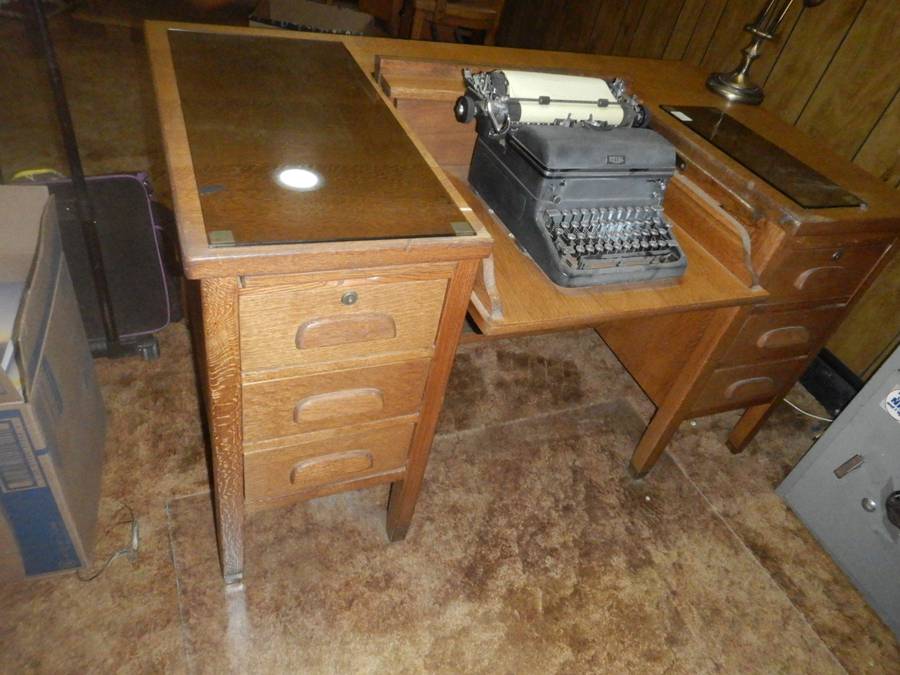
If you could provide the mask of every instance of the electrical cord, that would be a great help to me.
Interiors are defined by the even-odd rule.
[[[783,401],[798,412],[811,418],[821,421],[830,423],[834,421],[833,418],[824,417],[809,412],[800,407],[789,400],[786,397]]]
[[[76,576],[80,581],[87,582],[92,581],[99,577],[114,561],[120,557],[126,556],[133,561],[136,559],[140,542],[140,536],[139,521],[135,518],[133,510],[127,504],[122,503],[119,509],[115,512],[114,517],[124,510],[128,510],[129,519],[116,522],[109,529],[117,525],[130,523],[131,528],[129,545],[112,553],[100,567],[94,572],[86,576],[82,574],[82,570],[76,571]]]

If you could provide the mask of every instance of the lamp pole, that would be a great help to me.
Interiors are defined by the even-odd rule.
[[[750,70],[753,63],[760,55],[764,44],[768,41],[773,40],[795,0],[768,0],[753,23],[746,25],[744,29],[751,34],[751,41],[742,51],[743,56],[738,67],[727,73],[712,73],[706,82],[708,88],[732,102],[737,102],[758,105],[763,101],[764,94],[761,86],[753,82],[750,75]],[[804,7],[815,7],[825,0],[803,0]]]

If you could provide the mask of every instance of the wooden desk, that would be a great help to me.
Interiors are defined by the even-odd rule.
[[[632,469],[640,475],[648,471],[683,418],[751,404],[731,443],[743,445],[776,401],[786,391],[886,255],[898,231],[898,209],[893,195],[848,165],[825,157],[825,173],[867,199],[868,213],[801,213],[673,123],[659,118],[659,130],[670,138],[688,163],[671,185],[665,207],[677,226],[690,263],[682,282],[650,287],[561,290],[520,253],[464,181],[474,131],[453,121],[449,103],[460,89],[460,64],[534,67],[625,76],[648,104],[720,104],[702,88],[702,74],[682,63],[206,26],[148,23],[147,33],[186,275],[199,281],[199,344],[211,435],[216,518],[223,571],[227,582],[242,578],[243,512],[390,481],[388,536],[401,539],[410,525],[466,308],[487,337],[594,326],[659,408],[633,455]],[[339,121],[354,118],[355,99],[342,94],[328,99],[315,94],[336,91],[325,75],[299,97],[282,49],[324,42],[344,44],[360,70],[339,74],[365,83],[358,96],[383,105],[378,124],[396,140],[380,148],[370,123],[356,129]],[[265,181],[282,146],[308,165],[309,154],[347,169],[359,191],[307,211]],[[778,141],[801,158],[819,157],[812,144],[759,109],[736,112],[750,127],[775,131]],[[210,36],[208,57],[188,56],[191,68],[175,75],[184,32]],[[746,267],[735,224],[747,226],[754,241],[753,265],[765,291]],[[354,160],[346,138],[357,132],[373,173],[384,173],[380,184]],[[320,130],[303,127],[303,103],[318,106]],[[254,51],[275,43],[280,59],[250,59]],[[318,240],[319,223],[342,233],[341,241]],[[808,277],[822,267],[844,270],[812,285]],[[252,95],[232,89],[249,80],[266,83]],[[850,261],[839,265],[821,263],[822,256]],[[240,63],[241,48],[255,66]],[[398,222],[398,202],[409,223]],[[382,172],[378,159],[394,158]],[[259,146],[270,149],[260,161]]]
[[[648,472],[683,419],[734,409],[747,409],[727,441],[735,453],[744,448],[780,400],[801,375],[867,285],[896,251],[900,220],[900,201],[893,190],[854,166],[834,156],[762,108],[729,105],[705,89],[703,72],[683,63],[516,50],[472,51],[461,61],[458,52],[441,59],[381,52],[376,58],[375,78],[493,235],[496,244],[475,285],[472,316],[485,335],[505,335],[593,325],[658,408],[634,452],[630,467],[637,476]],[[462,127],[444,112],[462,92],[460,69],[522,68],[530,65],[575,74],[623,77],[651,112],[652,126],[675,145],[683,167],[671,182],[664,205],[689,258],[688,270],[678,286],[634,289],[560,289],[549,282],[531,261],[522,256],[501,225],[464,183],[475,137],[473,128]],[[661,105],[718,107],[862,199],[866,208],[802,208],[663,111]],[[740,235],[750,240],[749,256]]]
[[[227,583],[243,578],[243,525],[245,511],[276,507],[301,499],[391,482],[387,529],[392,540],[404,537],[414,509],[479,260],[489,253],[492,240],[444,175],[412,142],[401,123],[340,42],[295,42],[279,31],[230,31],[191,26],[180,29],[150,23],[147,33],[186,276],[199,281],[196,326],[211,440],[215,509],[221,565]],[[284,170],[300,171],[301,182],[285,187]],[[327,88],[333,99],[310,101],[308,92]],[[302,78],[294,72],[300,58]]]

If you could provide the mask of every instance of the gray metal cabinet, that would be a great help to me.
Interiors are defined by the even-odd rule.
[[[866,598],[871,606],[900,639],[900,348],[898,348],[790,473],[777,491]]]

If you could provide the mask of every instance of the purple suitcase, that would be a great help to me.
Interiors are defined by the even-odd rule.
[[[158,356],[158,345],[154,334],[182,316],[180,283],[172,230],[174,222],[170,211],[154,200],[151,186],[145,173],[124,173],[89,177],[86,181],[93,207],[113,313],[122,346],[148,358]],[[97,356],[105,354],[107,347],[97,290],[93,280],[82,230],[78,219],[73,185],[69,178],[42,181],[56,198],[64,249],[92,352]]]

